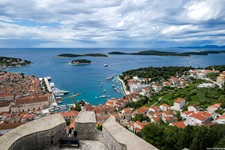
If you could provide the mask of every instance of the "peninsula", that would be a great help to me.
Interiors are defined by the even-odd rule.
[[[55,56],[58,57],[79,57],[83,56],[96,57],[108,57],[108,55],[99,53],[94,53],[82,54],[78,54],[64,53],[66,54],[62,54]]]
[[[79,60],[74,60],[69,63],[69,64],[74,65],[88,64],[92,63],[92,61],[84,59],[77,59]]]
[[[148,55],[163,56],[186,56],[197,55],[201,55],[216,54],[225,53],[225,50],[216,50],[202,51],[186,52],[181,53],[177,52],[160,51],[156,50],[145,50],[147,51],[142,51],[130,53],[121,52],[117,51],[110,52],[107,54],[113,55],[111,54],[116,55]]]
[[[18,67],[28,65],[32,63],[33,62],[31,62],[27,60],[23,60],[19,58],[15,58],[9,57],[0,56],[0,68],[14,67]]]

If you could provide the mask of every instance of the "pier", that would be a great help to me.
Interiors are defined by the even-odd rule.
[[[49,92],[52,92],[52,90],[49,82],[47,77],[44,77],[44,80],[48,89]]]

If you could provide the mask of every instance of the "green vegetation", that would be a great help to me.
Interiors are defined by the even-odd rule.
[[[103,131],[102,130],[102,125],[99,125],[98,123],[97,130]]]
[[[221,50],[215,51],[217,50],[213,51],[214,50],[205,51],[189,52],[180,53],[176,52],[161,51],[157,50],[145,50],[147,51],[142,51],[131,53],[117,52],[119,51],[109,52],[108,54],[124,55],[149,55],[164,56],[186,56],[197,55],[201,55],[216,54],[225,53],[225,51],[223,50],[219,51]]]
[[[159,97],[162,97],[161,101],[157,104],[159,105],[163,103],[167,103],[168,105],[172,106],[174,102],[174,100],[180,97],[185,98],[185,99],[189,106],[190,105],[195,104],[200,106],[201,108],[205,109],[210,105],[214,104],[215,103],[221,103],[225,105],[225,90],[217,87],[213,88],[213,91],[212,88],[197,88],[197,85],[203,83],[204,81],[205,80],[196,79],[192,78],[188,80],[190,81],[189,86],[188,86],[184,88],[163,88],[163,90],[158,93],[153,93],[151,100],[150,99],[151,104],[152,104],[157,101]]]
[[[157,124],[150,124],[146,126],[145,126],[141,133],[138,134],[139,136],[148,142],[152,144],[161,150],[179,150],[185,148],[189,148],[192,150],[205,149],[214,147],[225,147],[225,125],[203,126],[198,127],[192,126],[188,126],[184,129],[177,128],[177,127],[161,125],[161,126]]]
[[[84,59],[78,59],[80,60],[75,60],[71,61],[70,65],[71,64],[75,65],[82,64],[88,64],[92,63],[92,61]]]
[[[31,64],[31,62],[26,60],[23,60],[19,58],[6,57],[0,56],[0,67],[10,67],[23,66]]]
[[[217,79],[217,75],[218,77],[220,73],[209,73],[211,74],[207,74],[206,77],[212,79],[210,80],[216,81]]]
[[[84,54],[81,56],[85,56],[98,57],[108,57],[108,55],[99,53],[94,53],[90,54]]]
[[[43,87],[45,92],[49,92],[45,81],[46,80],[42,79],[42,87]]]
[[[127,54],[127,53],[115,51],[107,53],[110,54],[120,55]]]
[[[150,121],[149,117],[143,115],[143,114],[139,114],[137,115],[133,118],[131,119],[134,121],[141,121],[139,122],[145,121],[150,122]]]
[[[71,110],[81,111],[81,107],[85,105],[85,101],[84,100],[80,100],[82,101],[79,101],[75,103],[75,107],[72,108],[71,106]]]
[[[79,57],[84,56],[97,57],[108,57],[108,55],[104,54],[97,53],[83,54],[77,54],[65,53],[67,54],[61,54],[56,56],[59,57]]]
[[[73,54],[67,53],[69,54],[61,54],[56,56],[59,57],[76,57],[83,56],[78,54]]]
[[[142,107],[144,105],[149,103],[149,98],[148,97],[144,97],[139,100],[140,101],[134,102],[130,102],[125,106],[136,109]]]
[[[209,66],[204,69],[212,69],[219,70],[221,72],[225,71],[225,65],[218,65],[214,66]]]
[[[186,75],[189,70],[194,69],[193,67],[185,67],[171,66],[167,67],[163,66],[165,67],[155,67],[141,68],[127,71],[123,72],[121,76],[119,77],[123,80],[125,80],[125,76],[128,79],[130,79],[135,76],[146,78],[151,78],[151,81],[160,81],[162,79],[167,79],[171,77],[176,75],[180,76],[185,74]],[[126,81],[125,82],[126,84]]]

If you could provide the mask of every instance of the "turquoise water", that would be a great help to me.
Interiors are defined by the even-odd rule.
[[[32,61],[33,65],[17,68],[11,68],[6,71],[13,72],[21,72],[38,77],[52,76],[52,82],[54,82],[58,88],[72,92],[76,93],[80,93],[82,94],[74,99],[76,100],[80,100],[84,99],[88,102],[95,105],[100,104],[104,104],[109,98],[114,97],[118,98],[123,97],[123,94],[119,94],[112,88],[112,84],[115,84],[115,88],[116,86],[122,87],[118,82],[111,80],[106,80],[106,78],[113,74],[120,74],[124,71],[131,69],[136,69],[136,68],[152,66],[156,67],[167,66],[182,66],[205,67],[211,65],[220,65],[225,64],[225,54],[217,54],[205,56],[180,57],[172,56],[140,56],[118,55],[110,55],[106,58],[81,57],[93,61],[93,63],[89,65],[80,65],[76,66],[67,64],[72,60],[82,58],[80,57],[76,58],[55,58],[54,56],[64,53],[72,53],[77,54],[94,53],[98,52],[107,54],[105,53],[112,51],[117,51],[132,52],[147,49],[99,49],[95,48],[91,49],[82,49],[78,48],[70,49],[50,49],[47,48],[37,49],[32,48],[28,49],[0,49],[0,56],[17,57]],[[72,102],[70,98],[63,101],[63,104],[68,104]],[[97,81],[100,80],[104,83],[103,87],[100,87],[100,82]],[[107,95],[107,98],[100,98],[101,95]],[[108,64],[108,67],[103,67],[104,64]],[[107,90],[104,94],[103,90]],[[180,49],[175,51],[182,50]]]

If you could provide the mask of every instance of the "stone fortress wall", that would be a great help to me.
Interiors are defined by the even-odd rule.
[[[59,143],[60,139],[66,138],[66,125],[65,121],[61,115],[62,114],[55,114],[53,115],[47,116],[22,125],[17,128],[12,130],[1,137],[0,138],[0,144],[2,150],[9,150],[7,149],[16,150],[40,150],[45,149],[49,150],[53,149],[59,149]],[[126,129],[117,123],[114,116],[111,116],[103,125],[103,131],[97,131],[96,126],[96,122],[95,113],[91,111],[81,111],[75,120],[75,129],[77,132],[77,136],[81,143],[81,150],[83,142],[85,145],[85,141],[98,141],[104,144],[108,150],[131,150],[135,149],[142,150],[156,150],[157,148],[148,143]],[[85,148],[85,150],[90,150],[89,149]]]
[[[66,124],[64,118],[60,115],[62,114],[56,114],[41,118],[37,120],[32,121],[22,125],[14,129],[3,135],[0,139],[1,150],[36,150],[51,149],[51,147],[54,147],[58,145],[60,139],[66,136]]]

